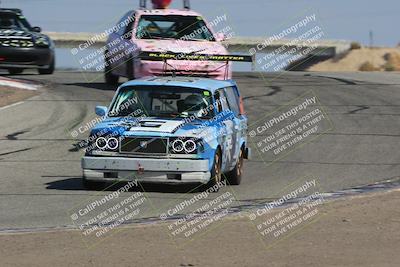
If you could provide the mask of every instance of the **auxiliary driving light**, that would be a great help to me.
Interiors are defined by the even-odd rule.
[[[191,153],[195,151],[197,147],[196,143],[192,140],[188,139],[190,140],[185,141],[184,146],[185,152],[187,153]]]
[[[185,138],[178,138],[171,142],[172,151],[173,153],[186,154],[191,154],[196,153],[197,145],[196,141],[191,139]]]
[[[113,137],[108,138],[102,137],[100,137],[96,139],[96,145],[98,149],[103,150],[115,150],[118,148],[119,144],[119,142],[117,138]]]
[[[107,142],[107,148],[113,150],[117,149],[118,147],[118,143],[119,145],[118,139],[114,137],[112,137],[108,139]]]
[[[173,150],[178,153],[183,151],[184,149],[184,143],[181,139],[177,139],[173,141],[172,146]]]
[[[96,144],[97,148],[102,149],[106,148],[107,146],[107,139],[103,137],[99,137],[98,139],[97,137]]]

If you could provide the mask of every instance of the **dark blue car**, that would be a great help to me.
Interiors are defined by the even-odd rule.
[[[0,69],[7,69],[10,74],[17,74],[22,73],[24,69],[37,69],[40,74],[53,74],[55,67],[55,47],[53,42],[48,36],[41,33],[41,27],[32,27],[23,15],[21,9],[14,9],[0,8]]]

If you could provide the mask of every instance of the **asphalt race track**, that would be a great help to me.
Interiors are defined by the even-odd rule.
[[[232,206],[254,205],[277,197],[284,187],[302,176],[318,177],[323,192],[331,192],[390,179],[396,179],[400,172],[399,142],[400,138],[400,76],[389,73],[361,73],[347,74],[290,72],[265,74],[262,78],[258,73],[236,73],[235,77],[243,94],[247,113],[251,123],[268,113],[275,110],[312,89],[319,99],[333,123],[333,129],[267,167],[257,158],[245,163],[245,174],[241,185],[224,188],[222,190],[234,190],[236,199]],[[110,192],[87,191],[82,188],[80,161],[83,151],[76,148],[76,144],[87,137],[88,132],[73,138],[71,132],[95,118],[94,107],[99,104],[108,105],[115,88],[106,87],[99,73],[57,72],[53,75],[19,75],[14,77],[39,81],[47,84],[43,93],[20,104],[0,110],[0,230],[63,227],[72,225],[70,214],[74,207],[99,194],[104,196]],[[193,194],[184,194],[185,188],[154,186],[145,187],[147,197],[150,201],[142,211],[140,218],[158,217],[165,203],[183,201]]]

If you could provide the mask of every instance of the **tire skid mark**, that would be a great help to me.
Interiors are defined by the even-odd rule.
[[[358,105],[357,107],[359,108],[352,110],[347,113],[349,114],[354,114],[360,111],[369,109],[371,107],[364,105]]]
[[[19,131],[9,134],[5,136],[7,139],[8,140],[18,140],[18,137],[17,136],[25,133],[29,131],[27,130],[23,130]]]
[[[8,155],[21,152],[28,151],[34,148],[32,147],[28,148],[26,148],[12,151],[3,153],[0,153],[0,156]],[[3,160],[2,162],[4,162]]]
[[[259,95],[247,96],[243,97],[243,100],[247,100],[255,98],[259,98],[263,97],[272,96],[282,91],[281,87],[279,86],[268,86],[268,88],[272,89],[272,92],[266,93],[268,94]]]

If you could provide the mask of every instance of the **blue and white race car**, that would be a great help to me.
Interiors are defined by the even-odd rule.
[[[107,181],[125,181],[136,180],[144,182],[167,183],[198,183],[214,185],[225,177],[230,185],[240,185],[243,168],[243,160],[249,158],[250,152],[247,142],[247,120],[238,88],[233,80],[215,80],[206,78],[174,77],[148,77],[127,82],[119,87],[109,107],[96,106],[96,115],[103,116],[103,120],[94,127],[91,132],[86,153],[82,160],[84,187],[95,188]]]

